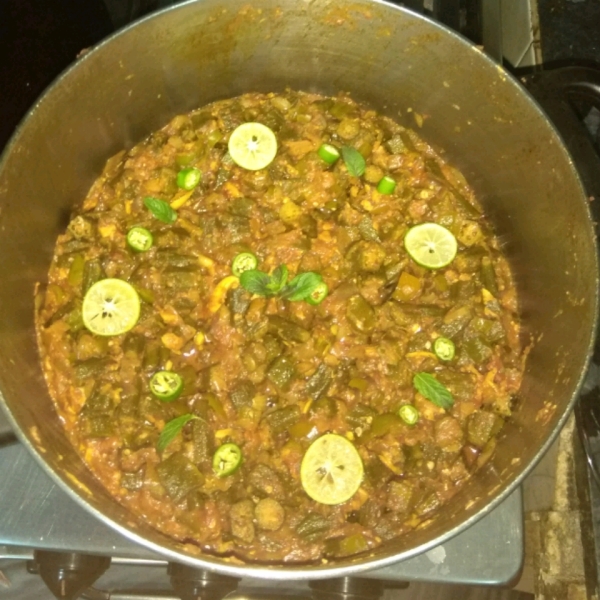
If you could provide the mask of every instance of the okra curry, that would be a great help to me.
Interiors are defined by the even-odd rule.
[[[368,551],[427,522],[493,453],[496,436],[511,413],[523,372],[515,287],[498,242],[464,177],[414,132],[341,94],[335,98],[290,91],[282,94],[246,94],[181,115],[137,145],[112,157],[58,240],[47,281],[36,293],[36,321],[44,372],[66,432],[88,466],[115,498],[157,529],[204,552],[254,562],[316,563]]]

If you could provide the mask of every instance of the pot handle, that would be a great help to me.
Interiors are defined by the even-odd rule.
[[[543,108],[561,135],[573,159],[589,199],[592,214],[596,223],[600,223],[600,69],[572,66],[533,74],[522,79],[526,87]],[[590,470],[596,483],[600,487],[600,347],[597,346],[578,401],[575,410],[578,432],[583,445]],[[588,112],[589,121],[595,120],[595,132],[590,131],[591,122],[586,126],[580,114],[582,103],[588,108],[593,107],[598,111],[591,120]],[[595,136],[597,146],[593,145]]]

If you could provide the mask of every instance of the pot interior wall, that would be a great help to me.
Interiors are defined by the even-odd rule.
[[[461,170],[478,193],[502,237],[517,278],[525,332],[532,345],[519,409],[499,442],[495,458],[451,503],[432,525],[382,548],[372,558],[386,561],[399,552],[405,558],[485,513],[522,477],[566,415],[585,366],[595,327],[597,278],[596,248],[588,209],[576,172],[554,130],[518,85],[476,49],[436,25],[396,7],[364,0],[352,3],[260,0],[240,8],[243,3],[208,0],[186,4],[145,20],[108,41],[83,58],[48,91],[17,132],[0,165],[0,267],[4,281],[0,289],[0,387],[5,405],[28,443],[66,488],[79,495],[90,510],[116,524],[122,531],[183,560],[194,561],[193,554],[145,526],[134,524],[131,516],[107,496],[71,449],[51,404],[39,367],[33,327],[33,291],[36,281],[43,284],[57,234],[64,229],[72,206],[81,201],[108,157],[124,147],[129,147],[174,116],[214,100],[250,91],[276,91],[290,88],[334,94],[342,90],[415,128],[414,110],[425,118],[420,135],[444,151],[448,160]],[[313,576],[331,575],[331,565],[314,569]],[[338,566],[366,563],[364,558],[342,562]],[[222,561],[206,559],[210,565],[223,570]],[[268,570],[270,576],[285,576],[284,570]]]

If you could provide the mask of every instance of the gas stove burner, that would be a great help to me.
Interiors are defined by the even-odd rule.
[[[385,591],[385,586],[382,581],[357,578],[352,578],[346,577],[333,579],[312,581],[309,585],[312,591],[313,600],[379,600]]]
[[[39,574],[54,596],[60,600],[74,600],[80,596],[84,590],[90,586],[110,567],[111,559],[107,557],[73,553],[69,553],[46,551],[35,551],[33,560],[28,563],[28,573]]]
[[[172,586],[178,596],[182,600],[220,600],[231,592],[237,589],[240,580],[236,578],[220,575],[204,570],[191,567],[177,563],[169,563],[168,568],[168,572]]]

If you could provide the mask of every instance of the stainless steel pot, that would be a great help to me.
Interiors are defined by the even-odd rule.
[[[205,0],[183,4],[146,19],[117,34],[83,57],[48,90],[18,129],[0,162],[0,324],[0,386],[2,402],[22,440],[56,482],[93,514],[128,537],[174,560],[226,574],[276,578],[320,578],[346,575],[406,559],[450,538],[490,511],[514,489],[543,454],[569,414],[587,364],[596,327],[598,270],[594,233],[586,199],[576,171],[558,135],[538,107],[513,78],[466,41],[435,23],[378,0],[255,0],[251,5],[237,0]],[[385,545],[368,555],[317,566],[245,565],[199,554],[140,523],[104,491],[69,445],[49,398],[39,365],[33,326],[33,292],[36,282],[44,282],[56,236],[65,226],[71,207],[83,198],[108,156],[135,143],[175,115],[214,100],[250,91],[277,91],[288,87],[331,94],[344,90],[380,111],[415,127],[414,110],[425,118],[420,135],[445,151],[448,160],[461,169],[482,200],[503,240],[517,279],[525,340],[532,342],[518,410],[503,431],[493,460],[425,527]]]

